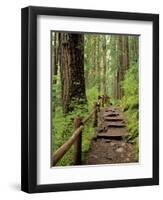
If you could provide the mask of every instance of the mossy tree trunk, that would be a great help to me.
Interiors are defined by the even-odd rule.
[[[63,107],[63,111],[65,114],[74,109],[74,104],[77,103],[85,103],[86,101],[85,87],[84,72],[84,56],[83,52],[84,44],[84,39],[83,35],[79,34],[60,33],[60,53],[61,57],[60,62],[61,82],[61,90],[62,88],[61,95],[62,103]]]

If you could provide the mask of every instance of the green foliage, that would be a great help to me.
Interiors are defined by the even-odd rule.
[[[71,102],[70,108],[72,105],[72,112],[69,112],[67,115],[63,114],[62,110],[61,99],[60,92],[61,94],[61,84],[59,70],[58,71],[58,75],[52,77],[52,152],[54,152],[65,142],[70,138],[74,130],[74,118],[78,117],[79,116],[83,118],[83,119],[89,114],[93,107],[94,102],[97,100],[98,92],[96,87],[90,87],[92,88],[86,90],[87,96],[87,101],[86,105],[81,99],[77,103],[75,99]],[[82,135],[82,159],[84,160],[90,147],[90,143],[92,138],[94,134],[94,129],[91,120],[85,125]],[[57,164],[59,166],[65,166],[73,164],[72,162],[73,158],[73,145],[70,149]]]
[[[52,123],[53,127],[52,132],[52,152],[54,152],[65,142],[70,138],[73,133],[74,129],[73,122],[74,124],[74,119],[79,116],[83,118],[83,119],[87,116],[89,112],[88,107],[91,107],[86,104],[81,104],[73,102],[73,111],[68,113],[68,115],[63,114],[61,106],[57,106],[55,112]],[[94,133],[94,129],[92,124],[91,121],[85,125],[82,135],[82,157],[83,161],[85,157],[86,156],[90,146],[90,143]],[[73,145],[70,149],[64,156],[57,164],[59,166],[63,166],[72,165],[73,151]]]
[[[138,64],[136,63],[134,63],[125,74],[125,78],[122,84],[124,91],[124,96],[121,101],[121,106],[123,111],[125,111],[127,119],[128,125],[129,135],[128,140],[131,140],[135,145],[136,157],[138,157],[138,145],[139,127],[139,114],[138,110],[139,104],[139,96],[138,71]]]
[[[58,72],[58,75],[53,75],[52,78],[52,106],[54,109],[54,106],[60,104],[61,103],[60,98],[61,84],[60,78],[60,74]]]
[[[97,101],[97,98],[99,94],[98,95],[98,90],[96,86],[95,86],[91,88],[86,90],[86,94],[88,103],[88,108],[90,112],[93,107],[94,103],[95,102]]]
[[[117,99],[111,98],[110,103],[111,101],[112,105],[117,106],[121,104],[121,101]]]

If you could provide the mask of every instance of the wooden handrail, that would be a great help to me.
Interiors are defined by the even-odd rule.
[[[96,102],[94,105],[94,108],[88,116],[83,120],[82,121],[80,117],[77,117],[74,121],[75,130],[70,138],[60,147],[53,153],[52,158],[52,166],[55,166],[57,163],[65,154],[70,148],[74,143],[74,164],[80,164],[81,162],[81,144],[82,138],[81,140],[82,131],[84,127],[84,125],[93,115],[94,117],[94,121],[93,125],[96,126],[97,124],[97,119],[98,105]]]
[[[57,150],[53,155],[52,158],[52,164],[53,166],[56,165],[56,164],[63,156],[70,148],[77,138],[81,132],[84,127],[82,124],[79,128],[77,128],[71,137],[58,149]]]
[[[91,113],[82,121],[84,125],[86,122],[87,122],[94,113],[95,111],[95,109],[93,109]]]

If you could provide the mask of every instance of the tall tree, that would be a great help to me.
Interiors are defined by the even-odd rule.
[[[101,58],[100,45],[100,35],[96,36],[98,37],[97,40],[97,85],[99,96],[101,93],[101,75],[100,62]]]
[[[110,62],[108,63],[109,65],[109,75],[110,73],[109,80],[110,84],[112,84],[112,89],[110,86],[109,88],[109,92],[111,96],[115,99],[117,99],[117,75],[118,59],[118,52],[117,54],[118,48],[118,36],[116,35],[112,35],[110,36],[109,49],[110,51],[109,52]]]
[[[123,54],[122,40],[122,36],[120,34],[118,37],[118,52],[117,50],[118,58],[118,62],[117,77],[117,99],[120,99],[121,97],[121,88],[122,74],[122,70]]]
[[[84,36],[80,34],[60,33],[59,41],[60,43],[60,55],[62,59],[60,59],[60,64],[61,80],[62,90],[61,95],[62,99],[63,111],[65,114],[73,110],[74,104],[75,103],[79,103],[86,102],[85,84],[84,75],[84,56],[83,52],[84,44]]]
[[[117,99],[121,99],[123,97],[124,93],[122,86],[122,81],[124,80],[124,76],[127,69],[128,71],[129,65],[129,61],[128,44],[128,36],[124,36],[120,35],[118,37],[118,62],[117,79]]]
[[[55,86],[57,85],[57,81],[56,77],[58,73],[58,33],[56,32],[52,32],[51,35],[51,59],[52,75],[51,73],[52,77],[52,84],[53,82],[52,89],[52,102],[53,102],[52,106],[53,110],[53,115],[55,112],[55,106],[56,98],[57,94],[56,96],[56,91]]]
[[[103,84],[103,93],[105,96],[107,92],[106,85],[106,79],[107,65],[106,67],[107,63],[107,62],[106,58],[107,60],[106,56],[107,58],[106,53],[107,52],[106,45],[106,37],[107,36],[103,35],[102,44],[103,55],[102,56],[103,60],[102,64],[103,62],[103,78],[102,76],[103,82],[102,80]]]
[[[124,80],[124,75],[126,71],[127,69],[128,71],[129,65],[129,53],[128,40],[128,36],[122,36],[122,43],[123,47],[122,45],[123,51],[123,60],[122,64],[123,72],[123,78]]]
[[[129,42],[128,40],[129,46],[129,59],[130,63],[128,64],[132,65],[134,63],[138,62],[138,58],[139,46],[139,37],[137,36],[129,36],[128,38]]]

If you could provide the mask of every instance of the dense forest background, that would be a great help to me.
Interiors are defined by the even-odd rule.
[[[131,35],[86,34],[51,32],[51,37],[52,85],[52,153],[57,149],[71,136],[74,129],[73,125],[73,121],[76,116],[80,116],[84,118],[92,109],[94,102],[96,102],[99,95],[106,95],[110,97],[110,103],[113,105],[119,105],[124,112],[127,118],[127,124],[129,132],[129,136],[127,140],[132,142],[135,146],[135,155],[137,158],[139,149],[138,144],[139,136],[138,132],[139,110],[139,92],[138,94],[139,82],[138,72],[139,64],[139,36]],[[84,129],[82,145],[82,160],[86,158],[94,132],[91,120]],[[57,165],[72,165],[72,148],[69,151]]]

